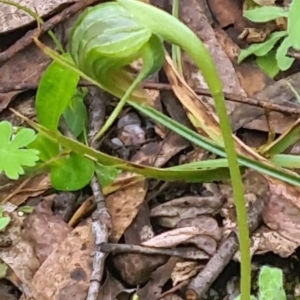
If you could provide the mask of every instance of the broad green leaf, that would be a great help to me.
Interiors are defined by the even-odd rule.
[[[272,49],[267,55],[263,56],[259,56],[256,58],[256,62],[261,69],[271,78],[274,78],[279,72],[280,71],[277,65],[276,55],[276,51]]]
[[[285,71],[289,69],[292,65],[295,59],[287,56],[288,49],[291,47],[291,42],[289,38],[290,37],[286,37],[280,45],[277,50],[276,54],[276,58],[278,66],[280,70]]]
[[[258,283],[259,285],[259,300],[286,300],[286,296],[285,292],[283,288],[283,278],[282,271],[281,269],[265,266],[263,266],[260,271]]]
[[[11,218],[9,217],[1,217],[0,220],[0,231],[4,231],[11,221]]]
[[[95,166],[95,171],[98,179],[101,185],[101,187],[103,187],[107,186],[113,182],[117,176],[121,171],[116,168],[108,166],[106,166],[96,163]]]
[[[35,149],[39,151],[39,156],[40,160],[45,162],[51,159],[59,154],[59,146],[57,143],[50,139],[45,136],[45,135],[38,133],[35,140],[28,145],[28,148],[33,149]]]
[[[288,11],[283,8],[274,6],[262,6],[264,7],[259,7],[254,9],[248,10],[245,11],[243,15],[248,19],[253,22],[258,23],[263,23],[274,20],[281,17],[288,17]]]
[[[300,31],[300,20],[299,16],[300,10],[300,1],[298,0],[293,0],[290,5],[289,9],[288,22],[288,28],[287,28],[289,36],[291,47],[298,51],[300,50],[300,37],[299,33]]]
[[[59,166],[52,168],[50,174],[51,182],[54,188],[58,190],[69,191],[74,191],[79,190],[87,185],[90,181],[94,173],[95,168],[94,166],[94,162],[87,158],[77,153],[71,153],[68,158],[61,159]]]
[[[26,146],[34,140],[36,136],[33,130],[25,128],[16,133],[16,135],[12,136],[12,126],[8,121],[4,121],[0,123],[0,173],[4,172],[7,177],[11,179],[18,179],[20,174],[24,174],[23,166],[31,167],[35,165],[39,158],[38,156],[39,152],[33,149],[25,149],[24,147]]]
[[[83,131],[86,125],[87,119],[87,113],[86,108],[83,101],[87,91],[83,91],[77,90],[71,101],[66,109],[63,114],[65,120],[69,128],[75,137],[78,137]]]
[[[39,123],[53,130],[57,129],[60,117],[70,102],[76,90],[76,87],[79,80],[79,76],[72,71],[67,69],[56,62],[52,62],[43,74],[40,81],[37,91],[35,104],[37,116]],[[61,55],[66,59],[71,60],[69,53]]]
[[[275,45],[278,41],[287,35],[287,31],[281,31],[279,32],[275,32],[271,34],[270,35],[265,41],[261,43],[253,44],[246,49],[243,49],[240,53],[238,59],[238,63],[242,62],[245,59],[251,55],[262,56],[266,55]]]

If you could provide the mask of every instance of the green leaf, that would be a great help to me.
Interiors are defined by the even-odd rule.
[[[291,47],[298,51],[300,50],[300,37],[299,33],[300,31],[300,20],[299,16],[300,8],[300,1],[298,0],[293,0],[290,5],[288,19],[288,27],[287,29],[290,41]]]
[[[59,154],[59,147],[58,143],[55,142],[44,135],[40,133],[38,133],[35,140],[29,144],[27,148],[34,149],[35,149],[39,151],[39,156],[40,160],[45,162],[51,159]]]
[[[71,153],[68,157],[60,160],[60,166],[54,167],[51,170],[50,174],[51,182],[54,188],[58,190],[69,191],[74,191],[79,190],[87,185],[90,181],[93,175],[95,167],[94,166],[94,162],[87,158],[79,154],[75,153]]]
[[[26,214],[29,214],[33,212],[34,208],[33,206],[28,206],[29,205],[25,206],[22,206],[17,209],[19,210],[17,211],[22,212]]]
[[[39,123],[51,129],[56,130],[58,126],[60,116],[61,116],[70,102],[76,90],[76,87],[79,80],[79,76],[75,73],[67,69],[56,62],[52,62],[43,74],[40,81],[37,91],[35,104],[37,116]],[[62,57],[71,60],[70,55],[68,54],[63,54]]]
[[[288,154],[279,154],[271,156],[271,161],[276,165],[282,167],[294,169],[299,169],[300,167],[300,156],[296,155]]]
[[[277,65],[276,55],[276,51],[272,49],[268,54],[264,56],[260,56],[256,58],[256,62],[261,69],[271,78],[274,78],[279,72],[280,71]]]
[[[266,55],[275,45],[280,39],[286,36],[287,36],[287,31],[281,31],[279,32],[275,32],[271,34],[270,35],[264,42],[256,44],[252,44],[251,46],[246,49],[243,49],[240,53],[238,59],[238,63],[242,62],[245,59],[251,55],[262,56]]]
[[[282,270],[280,269],[269,267],[264,265],[261,269],[259,276],[258,285],[259,283],[259,299],[262,300],[286,300],[286,296],[285,292],[283,288],[283,279]]]
[[[215,169],[201,170],[187,168],[187,170],[176,171],[168,169],[162,169],[138,165],[116,158],[95,150],[79,142],[61,135],[60,133],[52,131],[26,118],[22,117],[27,123],[38,131],[42,132],[50,138],[56,141],[66,148],[83,155],[87,155],[101,164],[109,166],[113,166],[121,170],[133,172],[149,177],[167,181],[176,180],[190,182],[208,182],[211,180],[218,180],[223,177],[228,179],[228,173],[225,172],[225,169]],[[150,118],[157,121],[162,125],[178,134],[197,146],[202,148],[215,154],[222,157],[227,157],[223,148],[207,138],[202,136],[190,129],[180,124],[161,113],[149,107],[143,106],[129,101],[131,106]],[[251,168],[257,171],[283,181],[300,187],[300,177],[296,174],[269,164],[253,160],[249,158],[239,155],[238,160],[241,165]]]
[[[5,263],[0,263],[0,279],[4,279],[7,275],[8,267]]]
[[[283,8],[274,6],[262,6],[264,7],[259,7],[254,9],[248,10],[245,11],[243,15],[248,19],[253,22],[258,23],[263,23],[274,20],[281,17],[288,17],[288,11]]]
[[[4,231],[11,221],[11,218],[9,217],[1,217],[0,220],[0,231]]]
[[[71,131],[75,137],[77,137],[82,133],[85,128],[87,119],[87,113],[86,108],[83,101],[85,96],[87,92],[85,89],[85,91],[77,90],[70,103],[63,114],[63,115],[68,126]]]
[[[121,171],[113,167],[101,165],[101,164],[96,163],[95,166],[95,171],[98,179],[102,187],[108,186],[110,184],[114,181],[118,174],[120,174]]]
[[[0,173],[4,172],[8,178],[13,179],[18,179],[20,174],[24,174],[23,166],[31,167],[35,165],[39,158],[38,156],[39,152],[33,149],[23,149],[36,138],[34,131],[31,129],[24,128],[17,132],[16,136],[12,136],[12,126],[8,121],[4,121],[0,123]]]
[[[286,54],[291,46],[291,42],[289,36],[285,38],[278,48],[276,54],[276,58],[278,66],[280,70],[285,71],[289,69],[292,65],[295,59],[287,56]]]

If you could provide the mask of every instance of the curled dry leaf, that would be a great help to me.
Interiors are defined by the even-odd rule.
[[[257,230],[252,237],[253,243],[257,245],[256,250],[256,254],[263,254],[270,251],[283,257],[288,257],[293,254],[296,248],[298,247],[299,243],[285,238],[277,232],[273,231],[263,225],[262,227]]]
[[[196,275],[204,266],[204,264],[199,264],[198,262],[192,261],[187,261],[183,262],[177,262],[175,267],[172,273],[171,277],[173,282],[173,286],[177,285],[179,283],[189,279]]]
[[[194,218],[184,219],[182,220],[177,224],[177,228],[190,227],[196,227],[198,228],[201,235],[206,235],[211,237],[217,241],[221,240],[222,231],[217,222],[214,218],[207,216],[198,216]]]
[[[201,232],[198,227],[193,226],[195,227],[190,227],[180,228],[168,231],[159,235],[158,235],[151,239],[142,243],[143,246],[153,247],[160,248],[168,248],[176,246],[182,243],[187,241],[189,239],[200,234],[201,234]]]
[[[0,192],[0,202],[7,201],[17,206],[18,206],[25,202],[29,198],[35,197],[40,195],[44,192],[51,187],[50,179],[48,174],[40,174],[33,177],[28,181],[28,177],[22,178],[19,180],[11,183],[7,185],[7,188],[3,188]]]
[[[218,212],[225,202],[226,198],[221,195],[215,195],[213,196],[204,197],[200,196],[187,196],[175,199],[162,204],[156,207],[151,210],[151,217],[156,217],[158,224],[165,227],[174,228],[180,221],[185,219],[194,218],[201,215],[208,214],[214,214]]]
[[[72,229],[69,225],[62,220],[59,216],[54,216],[52,210],[51,211],[52,200],[43,200],[39,205],[35,207],[34,212],[28,216],[24,223],[24,228],[23,233],[27,240],[30,241],[40,262],[43,263],[46,259],[57,246],[64,240],[67,235]]]
[[[91,230],[91,221],[89,220],[77,226],[65,239],[50,255],[35,274],[31,284],[30,290],[34,299],[53,300],[67,299],[80,300],[85,300],[89,286],[92,269],[92,262],[94,249],[94,245]],[[24,294],[20,300],[25,300]]]

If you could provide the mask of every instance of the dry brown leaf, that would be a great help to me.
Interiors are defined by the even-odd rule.
[[[14,182],[10,182],[7,188],[3,188],[0,192],[0,203],[6,202],[8,201],[13,204],[17,206],[23,203],[29,198],[38,196],[42,194],[51,187],[50,179],[48,174],[41,174],[34,177],[29,180],[26,177]]]
[[[201,230],[197,227],[193,226],[190,227],[187,227],[175,229],[165,232],[156,236],[149,240],[142,243],[143,246],[162,248],[168,248],[173,247],[187,241],[189,239],[200,234],[201,234]]]
[[[0,34],[22,27],[31,23],[35,21],[30,15],[23,11],[18,9],[15,7],[4,3],[0,3]],[[71,3],[76,2],[75,0],[71,1],[67,0],[51,0],[46,2],[41,0],[18,0],[13,2],[15,2],[26,7],[31,10],[36,12],[40,17],[44,17],[48,15],[52,12],[57,9],[61,6],[67,3]]]
[[[259,254],[263,254],[270,251],[283,257],[287,257],[291,256],[300,243],[285,238],[277,232],[273,231],[266,227],[262,226],[252,235],[253,244],[256,245],[255,253],[259,255]]]
[[[132,286],[137,286],[146,283],[149,279],[152,272],[167,261],[168,257],[164,255],[150,255],[139,253],[124,253],[113,257],[113,262],[116,269],[120,275],[124,282]],[[154,236],[154,234],[150,220],[149,214],[150,214],[148,206],[146,202],[144,202],[140,205],[139,210],[137,215],[133,221],[124,233],[124,243],[129,244],[140,245],[144,241],[148,240]]]
[[[151,275],[151,277],[147,284],[143,287],[138,289],[137,292],[139,299],[148,300],[157,299],[158,296],[161,292],[163,287],[169,279],[178,259],[179,258],[171,257],[165,264],[157,268]]]
[[[0,69],[0,82],[16,82],[25,84],[34,85],[38,82],[40,78],[42,73],[50,62],[50,58],[43,53],[40,49],[33,44],[30,45],[30,46],[19,52],[10,60],[5,63]],[[10,102],[19,92],[10,92],[2,95],[0,92],[0,111],[7,107]],[[45,36],[40,40],[48,46],[54,45],[48,36]],[[5,4],[0,3],[0,7]],[[1,13],[1,7],[0,9],[0,15]]]
[[[19,217],[17,213],[14,212],[10,214],[11,220],[10,224],[4,233],[2,233],[2,236],[11,240],[12,242],[12,246],[8,248],[1,248],[0,255],[0,259],[8,265],[14,272],[21,282],[22,282],[23,286],[28,287],[32,281],[34,275],[40,265],[34,251],[33,246],[29,241],[24,238],[22,231],[23,224],[25,217]]]
[[[147,185],[145,181],[142,181],[135,184],[124,189],[119,190],[112,194],[106,197],[106,205],[109,212],[111,216],[113,229],[109,238],[113,241],[118,241],[122,235],[124,231],[131,223],[137,214],[139,205],[143,202],[147,191]]]
[[[175,267],[172,273],[171,277],[173,282],[173,286],[177,285],[179,283],[189,279],[196,275],[204,266],[204,265],[194,261],[187,261],[183,262],[177,262]]]
[[[44,200],[36,206],[33,213],[28,216],[24,223],[24,235],[28,241],[30,241],[41,264],[46,260],[46,259],[52,252],[65,238],[72,228],[59,217],[58,216],[54,216],[52,210],[51,211],[52,200]]]
[[[124,286],[117,280],[110,274],[112,273],[107,272],[107,275],[104,284],[101,285],[98,296],[98,300],[113,300],[117,299],[117,296],[124,290]]]
[[[208,0],[208,3],[211,9],[213,14],[218,22],[222,28],[226,27],[230,25],[235,25],[235,27],[240,28],[244,28],[246,23],[245,20],[242,15],[242,8],[239,2],[234,0]]]
[[[156,207],[151,210],[151,217],[156,217],[158,224],[165,227],[169,227],[173,228],[182,220],[189,218],[194,218],[201,215],[206,214],[213,214],[218,212],[223,205],[225,201],[225,197],[221,195],[216,195],[211,197],[191,196],[187,196],[180,198],[175,199],[162,204]]]
[[[63,299],[82,300],[86,299],[88,288],[89,288],[94,248],[94,245],[91,230],[91,220],[88,220],[77,226],[55,250],[50,255],[42,265],[33,278],[30,290],[33,298],[41,300],[59,300]],[[25,300],[24,294],[20,300]]]

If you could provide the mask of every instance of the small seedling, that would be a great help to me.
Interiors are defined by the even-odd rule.
[[[249,47],[241,51],[238,59],[239,63],[251,55],[255,55],[257,58],[257,63],[270,77],[274,77],[280,70],[284,71],[289,69],[293,63],[295,59],[288,56],[288,50],[291,48],[299,52],[300,48],[300,34],[299,36],[300,22],[299,14],[300,8],[300,1],[296,0],[293,0],[288,10],[278,7],[273,7],[265,6],[245,11],[244,16],[251,21],[257,23],[262,23],[274,20],[280,18],[287,18],[287,30],[274,32],[272,32],[265,42],[253,44]]]
[[[286,300],[286,295],[283,286],[283,277],[282,270],[280,269],[267,266],[263,266],[260,271],[259,275],[258,282],[259,289],[258,298],[252,295],[250,299],[253,300]],[[240,296],[234,299],[236,300],[240,300]]]
[[[32,149],[26,149],[26,146],[33,142],[36,137],[35,133],[32,129],[22,128],[15,133],[13,133],[13,128],[11,124],[5,120],[0,123],[0,158],[1,156],[0,165],[0,173],[4,172],[7,177],[14,180],[18,179],[20,175],[24,174],[24,166],[31,167],[35,165],[39,158],[39,151]]]
[[[9,224],[11,220],[12,219],[8,216],[4,216],[3,211],[3,209],[1,205],[0,206],[0,229],[1,233],[3,230],[4,232],[6,228]]]

